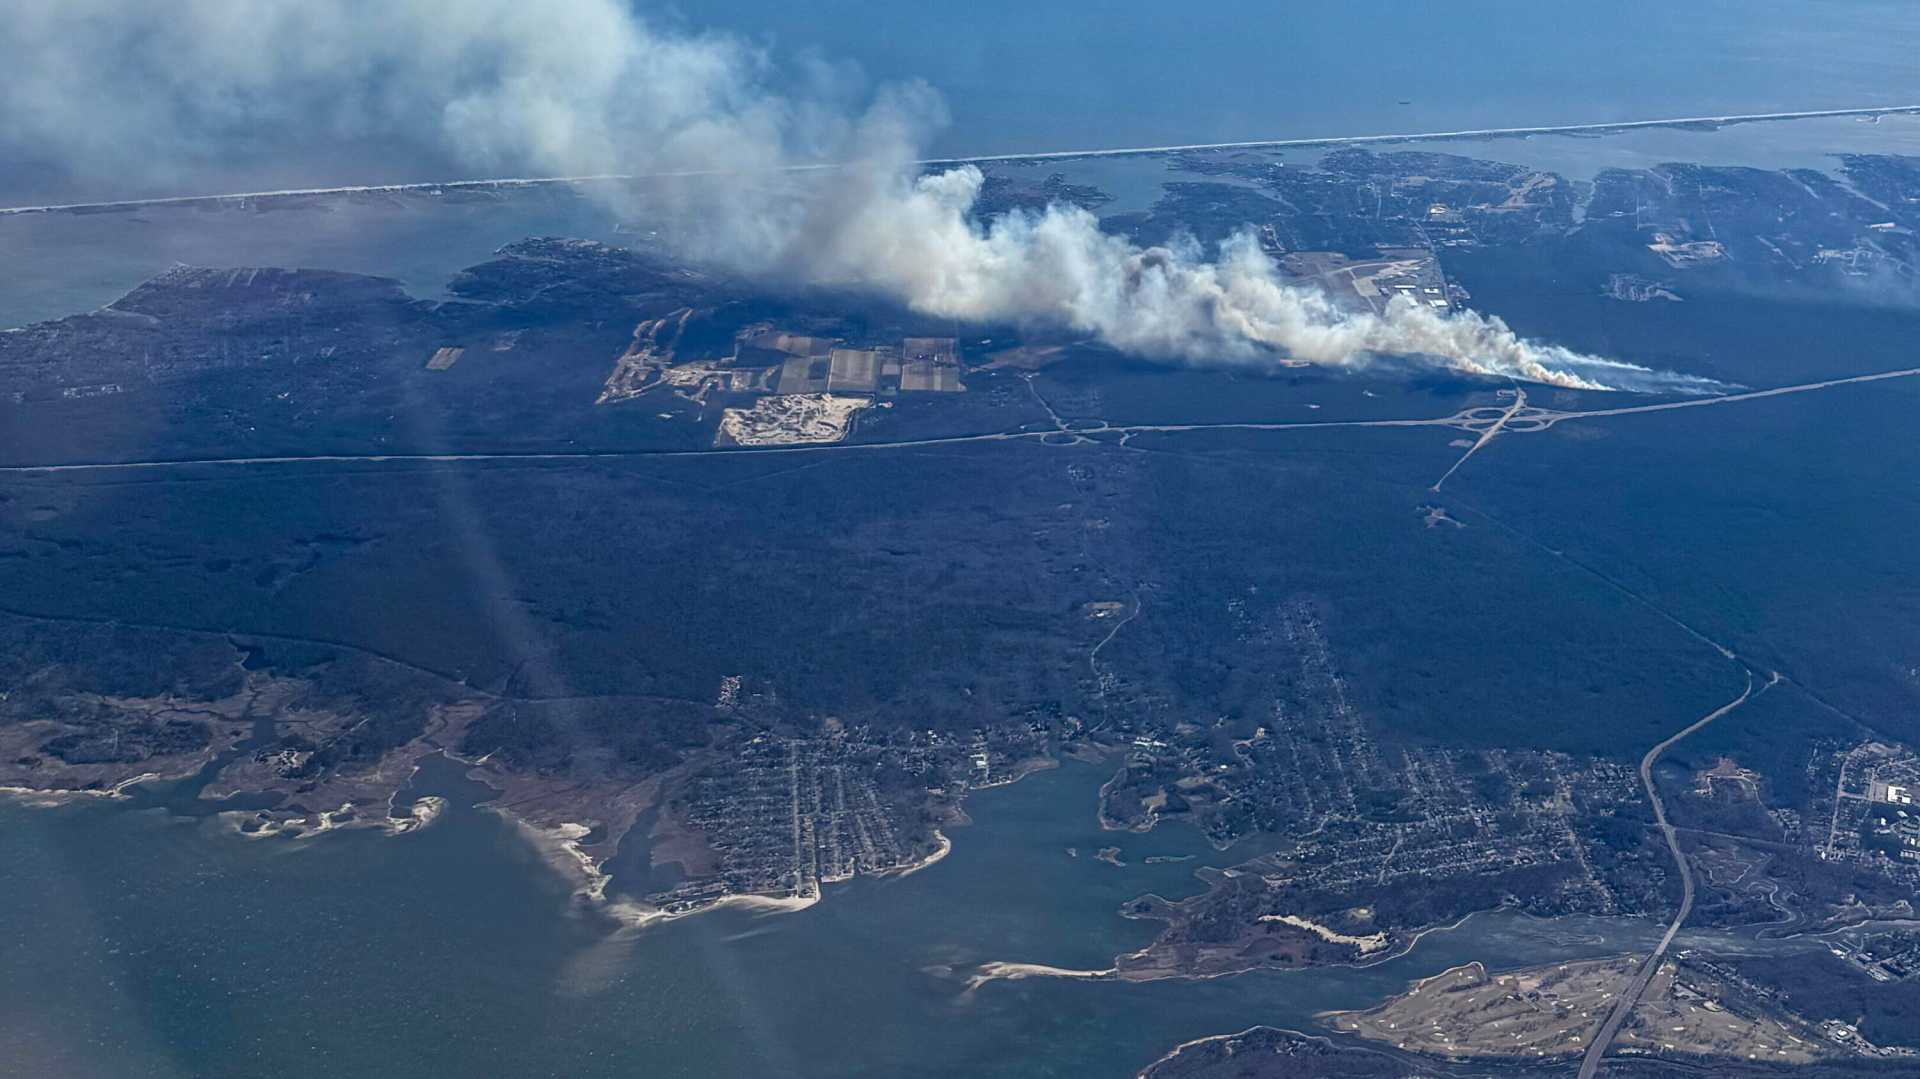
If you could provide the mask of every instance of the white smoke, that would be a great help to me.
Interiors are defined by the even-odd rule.
[[[1016,211],[985,221],[974,213],[983,176],[970,165],[909,181],[897,178],[883,190],[872,191],[830,229],[819,230],[807,268],[814,280],[850,284],[881,283],[917,310],[971,322],[1005,320],[1060,324],[1089,333],[1125,353],[1206,363],[1270,363],[1281,357],[1327,366],[1350,366],[1392,354],[1470,373],[1501,376],[1577,389],[1704,390],[1718,384],[1521,339],[1500,319],[1475,313],[1448,314],[1398,295],[1380,316],[1337,306],[1323,291],[1287,283],[1249,231],[1236,235],[1210,261],[1193,245],[1144,248],[1100,230],[1093,215],[1078,207],[1054,205],[1037,214]]]
[[[1070,327],[1133,355],[1200,363],[1270,364],[1280,357],[1344,367],[1391,355],[1458,370],[1586,389],[1706,389],[1714,384],[1524,340],[1495,317],[1449,314],[1398,298],[1380,316],[1341,309],[1319,291],[1288,283],[1249,236],[1234,238],[1210,259],[1191,245],[1143,248],[1101,231],[1093,215],[1069,205],[984,219],[976,212],[983,175],[970,166],[922,176],[913,159],[942,115],[938,98],[922,86],[897,86],[862,95],[846,72],[821,63],[775,64],[765,51],[729,37],[668,30],[609,0],[183,0],[150,6],[113,0],[16,0],[0,43],[0,148],[55,162],[78,179],[131,173],[192,179],[230,158],[279,153],[307,138],[419,145],[477,170],[561,174],[698,174],[655,186],[649,208],[687,255],[753,275],[874,291],[929,314],[961,320]]]

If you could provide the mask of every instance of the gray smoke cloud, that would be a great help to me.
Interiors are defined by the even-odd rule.
[[[1100,230],[1094,216],[1078,207],[1054,205],[1039,213],[1012,212],[983,222],[974,212],[983,176],[970,166],[907,181],[899,171],[888,188],[871,194],[814,245],[811,272],[822,279],[849,283],[879,280],[921,311],[969,321],[1014,320],[1068,325],[1129,353],[1207,363],[1271,363],[1280,356],[1326,366],[1352,366],[1382,355],[1406,356],[1462,371],[1581,389],[1704,391],[1718,384],[1523,339],[1499,319],[1472,312],[1448,314],[1398,295],[1379,316],[1339,306],[1320,290],[1287,283],[1249,231],[1233,237],[1209,260],[1195,246],[1143,248]]]
[[[16,0],[0,43],[0,145],[92,180],[130,174],[187,183],[235,157],[271,155],[315,138],[416,145],[488,175],[641,173],[682,177],[656,186],[644,206],[685,254],[753,276],[874,291],[925,313],[962,320],[1068,327],[1142,358],[1263,365],[1285,358],[1348,367],[1390,354],[1445,368],[1584,389],[1708,390],[1717,384],[1525,340],[1498,319],[1395,300],[1382,316],[1343,310],[1318,291],[1288,283],[1249,235],[1234,238],[1211,256],[1190,245],[1144,248],[1102,232],[1092,214],[1068,205],[986,219],[976,212],[983,175],[970,166],[924,175],[914,161],[927,133],[945,119],[937,94],[918,84],[863,90],[858,79],[824,61],[777,62],[763,49],[733,37],[669,28],[608,0],[184,0],[148,6],[116,0]]]

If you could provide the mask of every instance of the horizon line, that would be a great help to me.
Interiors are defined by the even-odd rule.
[[[1920,114],[1920,104],[1704,116],[1390,134],[1307,137],[1134,147],[1028,152],[917,159],[913,165],[929,166],[1069,160],[1298,147],[1449,140],[1614,131],[1707,124],[1718,125],[1825,118]],[[6,216],[259,199],[583,184],[644,179],[719,175],[723,170],[693,170],[672,172],[598,174],[570,176],[468,179],[340,186],[229,193],[179,195],[30,206],[0,207],[0,216]],[[847,163],[818,163],[786,166],[778,171],[820,171],[847,167]]]

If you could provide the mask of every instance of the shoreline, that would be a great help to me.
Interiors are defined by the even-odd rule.
[[[1164,981],[1203,981],[1260,974],[1285,975],[1332,969],[1362,970],[1406,957],[1428,933],[1456,930],[1478,915],[1514,909],[1506,907],[1494,907],[1486,910],[1470,912],[1451,922],[1427,926],[1415,931],[1400,943],[1389,943],[1385,954],[1361,956],[1351,960],[1285,968],[1256,965],[1210,972],[1137,970],[1122,969],[1124,961],[1148,954],[1154,945],[1116,956],[1114,967],[1100,971],[1075,970],[1038,963],[1011,961],[991,961],[979,964],[968,982],[968,992],[992,981],[1040,977],[1052,977],[1104,981],[1108,980],[1141,983]],[[1549,920],[1515,910],[1523,917]]]
[[[584,906],[619,923],[621,931],[636,931],[726,907],[768,914],[797,913],[823,901],[827,885],[859,877],[898,880],[940,863],[951,854],[956,844],[940,825],[933,828],[934,848],[919,859],[898,865],[841,876],[822,877],[813,892],[784,896],[755,893],[733,893],[685,910],[668,911],[634,896],[606,894],[612,879],[601,862],[585,851],[582,842],[593,829],[573,821],[544,827],[527,821],[497,805],[478,806],[511,823],[553,869],[574,885],[573,897]],[[1022,759],[1003,779],[967,788],[965,794],[1011,785],[1029,776],[1061,767],[1060,755]],[[951,805],[944,827],[968,825],[963,796]]]
[[[605,891],[612,878],[601,869],[601,864],[583,849],[582,841],[593,832],[592,827],[576,822],[562,822],[549,826],[537,825],[492,804],[478,807],[507,821],[562,878],[576,885],[572,893],[575,898],[597,907],[606,905]]]
[[[934,831],[936,846],[932,852],[917,861],[875,871],[867,874],[877,879],[900,879],[911,875],[929,867],[945,859],[953,849],[954,843],[942,830],[936,827]]]
[[[1334,1044],[1332,1039],[1323,1035],[1314,1035],[1292,1029],[1264,1024],[1256,1024],[1241,1031],[1200,1037],[1181,1043],[1137,1072],[1136,1079],[1146,1079],[1154,1069],[1172,1060],[1185,1050],[1216,1042],[1227,1041],[1248,1036],[1263,1030],[1272,1031],[1306,1041]]]
[[[1418,993],[1430,985],[1462,972],[1477,972],[1477,976],[1484,979],[1494,976],[1482,960],[1468,960],[1431,975],[1412,980],[1401,992],[1366,1008],[1356,1008],[1325,1010],[1313,1014],[1314,1020],[1325,1023],[1342,1016],[1365,1015],[1379,1010],[1395,1000]],[[1353,1034],[1350,1030],[1341,1033]]]
[[[939,827],[934,828],[935,847],[916,861],[872,871],[820,879],[820,886],[810,893],[782,896],[754,893],[732,893],[686,910],[669,911],[632,896],[606,894],[613,877],[603,869],[604,863],[586,852],[583,842],[594,829],[580,822],[563,822],[549,826],[534,824],[497,805],[478,806],[508,822],[563,879],[573,884],[573,896],[577,902],[620,923],[621,930],[638,930],[724,908],[730,908],[769,914],[797,913],[823,901],[826,885],[865,876],[875,879],[902,879],[943,861],[954,849],[954,841]],[[1054,762],[1029,768],[997,785],[1005,785],[1058,764]],[[949,824],[968,823],[963,811],[956,807],[957,818]]]
[[[1920,104],[1808,110],[1424,132],[1306,137],[1176,145],[1066,150],[922,159],[912,164],[927,167],[1160,156],[1193,153],[1479,139],[1562,134],[1600,135],[1652,128],[1678,128],[1833,118],[1920,114]],[[183,195],[32,206],[0,207],[0,217],[283,198],[535,187],[724,175],[719,169],[655,173],[472,179],[286,189],[268,191]],[[846,163],[823,163],[787,166],[774,171],[799,172],[829,171],[847,167]]]
[[[53,808],[76,801],[92,798],[115,800],[123,800],[129,797],[125,792],[127,788],[147,782],[162,781],[172,778],[157,772],[148,772],[130,777],[105,788],[42,788],[10,785],[0,786],[0,796],[33,808]]]
[[[610,900],[603,896],[608,878],[595,865],[591,871],[600,890],[592,895],[592,902],[607,915],[622,923],[622,928],[635,930],[692,917],[715,910],[731,908],[767,914],[797,913],[815,906],[825,898],[825,887],[804,895],[778,896],[755,893],[734,893],[684,911],[670,912],[637,899],[617,897]],[[821,880],[824,885],[866,876],[875,879],[900,879],[940,862],[951,853],[954,843],[942,831],[935,829],[937,847],[926,856],[914,862],[861,874]],[[583,864],[591,860],[573,843],[564,843]]]
[[[968,977],[963,995],[970,995],[983,985],[1000,980],[1016,981],[1031,978],[1052,978],[1095,981],[1126,980],[1116,967],[1097,970],[1072,969],[1032,963],[997,961],[990,961],[978,965],[975,973]]]
[[[257,829],[248,830],[243,826],[250,821],[261,821],[257,811],[227,810],[214,815],[229,826],[234,834],[249,840],[284,837],[296,840],[315,838],[333,832],[354,829],[377,829],[390,838],[405,835],[430,826],[443,815],[448,805],[448,799],[435,795],[424,795],[412,801],[406,816],[393,816],[390,799],[387,816],[342,816],[358,808],[352,801],[344,802],[338,809],[321,811],[311,815],[262,821]],[[310,818],[318,823],[309,825]]]
[[[689,910],[671,912],[638,900],[622,899],[604,901],[595,908],[608,917],[620,923],[620,932],[638,932],[652,925],[668,923],[727,908],[733,908],[767,915],[799,913],[819,903],[822,897],[816,894],[781,897],[747,893],[729,895]]]

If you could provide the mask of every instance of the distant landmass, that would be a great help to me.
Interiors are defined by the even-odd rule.
[[[1085,809],[1115,841],[1189,828],[1234,861],[1200,868],[1190,895],[1127,897],[1117,912],[1152,924],[1153,939],[1088,970],[1016,954],[954,975],[982,994],[1008,979],[1167,980],[1386,962],[1477,911],[1618,917],[1830,944],[1818,967],[1693,948],[1500,972],[1469,965],[1307,1034],[1260,1028],[1180,1046],[1146,1075],[1418,1075],[1464,1060],[1533,1075],[1611,1050],[1606,1074],[1759,1073],[1756,1054],[1814,1075],[1893,1073],[1920,1042],[1905,1001],[1920,959],[1910,922],[1920,874],[1920,595],[1911,587],[1920,276],[1920,159],[1849,154],[1829,173],[1666,164],[1585,179],[1421,149],[1340,147],[1306,165],[1260,151],[1176,154],[1156,201],[1102,219],[1136,244],[1215,244],[1247,225],[1287,275],[1346,311],[1477,310],[1591,353],[1711,380],[1725,392],[1669,397],[1562,389],[1396,363],[1159,365],[1055,329],[936,320],[857,293],[772,287],[635,248],[561,237],[512,242],[427,300],[390,278],[317,269],[176,266],[105,307],[0,336],[0,789],[39,804],[165,788],[263,843],[359,827],[406,835],[434,825],[447,801],[411,789],[422,765],[453,761],[596,916],[637,927],[720,909],[783,911],[832,900],[835,883],[911,875],[964,844],[969,797],[1072,759],[1107,776]],[[1067,170],[1027,167],[984,188],[990,210],[1114,200]],[[1121,845],[1081,858],[1110,873],[1137,860]]]

